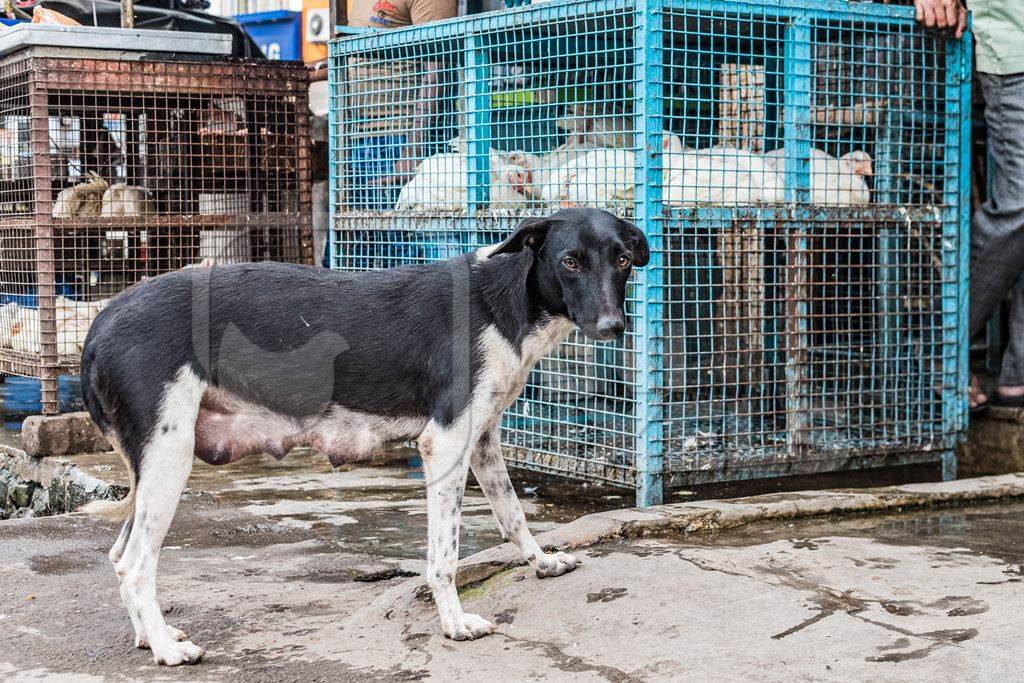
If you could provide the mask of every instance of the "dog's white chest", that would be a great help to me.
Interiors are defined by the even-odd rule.
[[[554,350],[574,328],[572,322],[562,318],[556,318],[539,327],[525,337],[518,351],[493,327],[486,328],[481,335],[480,344],[483,360],[483,368],[478,379],[478,384],[474,392],[474,402],[479,410],[488,405],[499,415],[512,403],[522,390],[533,368],[540,358]]]

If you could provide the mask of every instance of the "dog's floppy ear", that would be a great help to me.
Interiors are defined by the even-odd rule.
[[[631,248],[633,265],[637,267],[642,267],[648,265],[650,258],[650,253],[647,239],[642,230],[635,225],[627,221],[620,219],[620,227],[623,233],[623,239]]]
[[[523,220],[512,234],[502,242],[492,251],[492,255],[518,252],[527,247],[535,251],[543,242],[547,232],[554,223],[550,217],[532,217]]]

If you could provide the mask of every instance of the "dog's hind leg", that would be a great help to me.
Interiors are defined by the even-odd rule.
[[[114,544],[109,551],[108,557],[111,563],[115,568],[122,557],[131,533],[133,519],[129,518],[124,522],[121,530]]]
[[[108,556],[117,573],[118,564],[122,558],[132,530],[133,518],[125,521],[117,539],[109,552]],[[148,648],[148,642],[142,637],[143,631],[138,610],[131,607],[126,603],[136,636],[136,646],[142,648]],[[187,637],[183,632],[173,627],[167,626],[168,632],[174,640],[183,640]],[[119,583],[123,582],[122,577],[118,575]]]
[[[136,627],[136,644],[140,647],[149,647],[157,664],[173,665],[198,662],[204,654],[203,650],[185,639],[184,633],[166,625],[156,595],[156,575],[160,549],[191,470],[194,450],[195,423],[204,385],[188,368],[182,368],[175,380],[166,386],[158,417],[138,465],[134,519],[123,554],[116,566],[122,597]]]
[[[562,575],[576,568],[583,561],[565,552],[548,554],[543,551],[528,528],[524,512],[515,492],[502,457],[498,427],[494,427],[480,437],[471,459],[471,465],[475,476],[490,504],[504,540],[512,540],[540,578]]]
[[[118,565],[122,558],[131,534],[134,519],[130,518],[123,523],[122,528],[114,544],[109,551],[108,557],[115,570],[121,588],[122,599],[129,614],[136,637],[136,646],[142,646],[145,642],[140,638],[143,631],[138,611],[125,600],[125,594],[123,588],[123,577],[118,571]]]
[[[419,445],[426,482],[428,525],[427,581],[437,606],[444,635],[455,640],[471,640],[493,632],[494,625],[481,617],[463,612],[455,584],[455,579],[459,554],[459,530],[462,502],[473,441],[462,432],[446,430],[431,423],[419,438]]]

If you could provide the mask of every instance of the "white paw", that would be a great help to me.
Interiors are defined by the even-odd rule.
[[[182,631],[169,625],[166,625],[166,631],[169,638],[174,641],[183,641],[187,639],[187,635]],[[135,643],[137,648],[142,649],[149,649],[149,644],[147,639],[143,636],[138,636],[137,634]]]
[[[464,613],[451,624],[443,625],[444,635],[451,639],[459,641],[476,639],[494,632],[495,625],[487,620],[475,614]]]
[[[198,663],[205,654],[203,649],[186,640],[179,642],[173,640],[164,642],[157,646],[152,646],[154,661],[158,664],[173,666]]]
[[[559,576],[572,571],[583,562],[581,560],[570,554],[562,552],[557,552],[552,554],[545,554],[535,560],[533,564],[537,577],[540,578]]]

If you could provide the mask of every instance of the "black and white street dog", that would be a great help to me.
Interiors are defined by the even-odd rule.
[[[417,439],[425,473],[428,516],[427,576],[446,636],[458,640],[479,638],[495,628],[488,620],[463,612],[455,586],[462,496],[470,467],[489,501],[502,534],[516,545],[540,578],[572,571],[580,560],[563,552],[545,554],[531,534],[503,462],[498,434],[500,416],[518,395],[537,360],[552,350],[576,327],[593,340],[612,340],[625,331],[624,296],[631,269],[649,262],[648,242],[639,228],[604,211],[568,208],[549,217],[525,219],[504,242],[447,261],[355,274],[270,262],[178,270],[137,284],[114,299],[95,319],[85,343],[80,371],[86,409],[129,466],[133,490],[125,500],[88,510],[126,521],[109,555],[140,647],[149,647],[157,663],[172,665],[198,661],[205,652],[164,621],[156,594],[157,559],[195,456],[210,464],[223,464],[263,451],[282,457],[294,446],[309,445],[323,451],[334,465],[355,461],[388,443]]]

